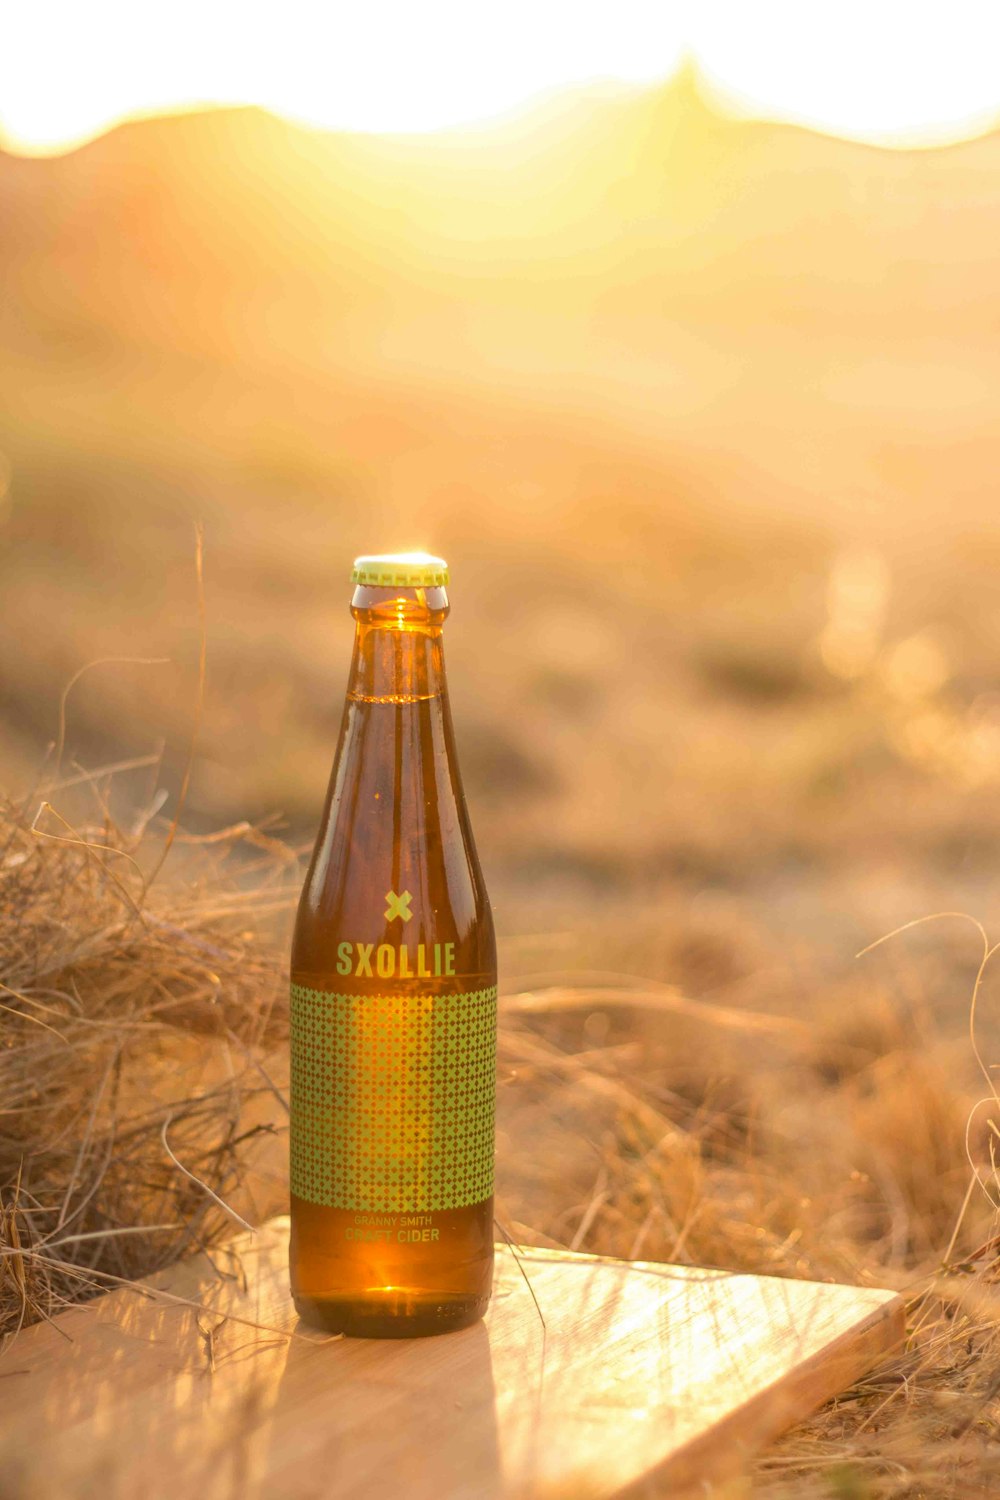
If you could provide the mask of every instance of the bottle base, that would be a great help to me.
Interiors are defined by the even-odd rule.
[[[478,1322],[488,1309],[489,1297],[457,1300],[453,1302],[427,1299],[398,1298],[366,1301],[361,1299],[312,1299],[296,1294],[293,1298],[296,1311],[304,1323],[326,1332],[359,1338],[398,1339],[426,1337],[460,1330]]]

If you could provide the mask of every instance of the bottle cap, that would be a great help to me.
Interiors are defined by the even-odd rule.
[[[381,587],[445,587],[449,580],[448,566],[444,559],[420,552],[383,555],[363,555],[354,560],[351,580],[354,584]]]

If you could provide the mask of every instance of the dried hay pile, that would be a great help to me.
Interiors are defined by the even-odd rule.
[[[234,1227],[219,1201],[235,1194],[254,1136],[267,1127],[246,1124],[248,1106],[272,1087],[260,1068],[261,1049],[281,1036],[285,1021],[282,961],[262,934],[272,912],[289,904],[288,851],[258,831],[244,826],[198,842],[145,817],[128,829],[118,826],[108,806],[109,778],[80,778],[98,819],[74,827],[37,794],[28,805],[0,805],[0,1336],[57,1311],[63,1303],[96,1294],[123,1278],[138,1278]],[[159,868],[172,842],[169,865]]]

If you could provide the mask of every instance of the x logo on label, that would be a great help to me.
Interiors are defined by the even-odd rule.
[[[386,895],[387,906],[384,914],[385,920],[390,921],[398,917],[405,922],[409,921],[413,915],[410,909],[410,903],[413,897],[408,890],[397,896],[391,889]]]

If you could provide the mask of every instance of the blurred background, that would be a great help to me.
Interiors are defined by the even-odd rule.
[[[284,1075],[287,929],[334,753],[352,640],[350,562],[360,552],[426,549],[448,557],[454,581],[446,650],[461,764],[501,939],[498,1222],[524,1243],[904,1289],[913,1333],[904,1354],[759,1466],[753,1493],[788,1500],[1000,1493],[999,1100],[1000,994],[986,967],[972,1048],[969,1001],[996,917],[1000,797],[1000,14],[992,0],[918,6],[898,0],[617,0],[613,6],[543,0],[261,4],[45,0],[4,16],[0,58],[0,755],[0,817],[0,1246],[42,1246],[0,1289],[0,1332],[233,1231],[220,1198],[257,1223],[287,1204]],[[68,1224],[87,1231],[56,1265],[36,1236]],[[858,960],[859,951],[904,923],[920,924]]]
[[[1000,440],[1000,88],[991,65],[999,24],[989,5],[958,4],[931,20],[901,5],[664,5],[463,7],[259,8],[178,6],[142,21],[116,0],[85,8],[52,3],[10,18],[0,66],[0,385],[3,785],[26,792],[58,735],[63,689],[89,663],[65,702],[65,755],[86,768],[159,753],[171,812],[198,708],[199,629],[193,524],[203,521],[208,670],[199,745],[185,816],[195,830],[261,818],[297,847],[311,839],[335,743],[351,640],[349,565],[355,552],[424,547],[448,556],[454,574],[447,651],[463,773],[509,959],[543,932],[546,961],[620,968],[640,944],[645,967],[705,994],[737,974],[767,988],[797,984],[796,956],[848,967],[861,943],[942,905],[989,917],[1000,812],[1000,525],[995,496]],[[118,783],[141,804],[149,770]]]

